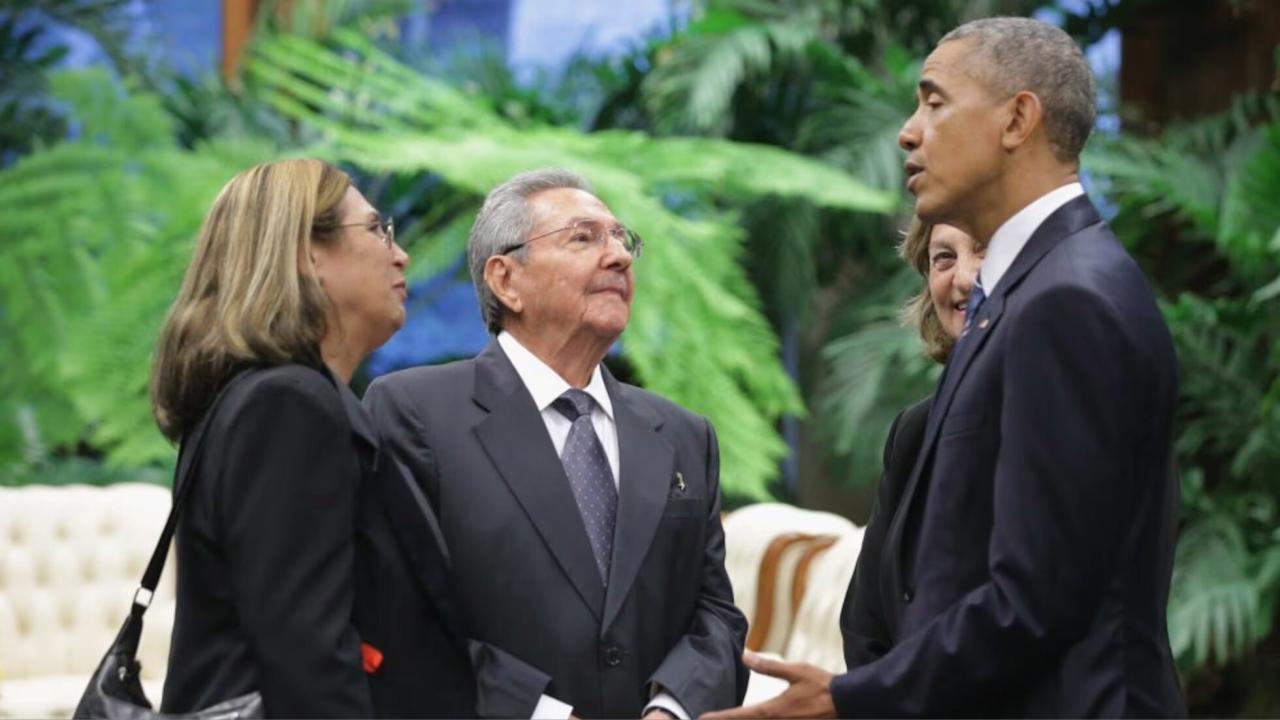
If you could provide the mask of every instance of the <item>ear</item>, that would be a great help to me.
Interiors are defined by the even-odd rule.
[[[1023,145],[1041,128],[1043,117],[1043,108],[1039,98],[1034,93],[1027,91],[1020,91],[1007,101],[1008,116],[1002,130],[1001,136],[1002,146],[1007,150],[1013,150]]]
[[[298,271],[300,275],[315,277],[319,282],[323,283],[323,269],[325,264],[326,256],[322,248],[309,241],[303,241],[298,244],[297,255]]]
[[[509,310],[515,313],[523,311],[523,300],[514,283],[515,261],[506,255],[496,255],[488,258],[484,267],[484,281],[502,304]]]

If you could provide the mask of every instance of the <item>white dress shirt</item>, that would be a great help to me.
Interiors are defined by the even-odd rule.
[[[557,455],[562,456],[572,422],[551,405],[572,386],[553,369],[527,349],[510,333],[502,330],[496,339],[532,397],[541,415]],[[616,488],[620,488],[619,446],[611,399],[604,384],[599,365],[593,369],[588,385],[582,389],[596,401],[590,418],[608,460]],[[572,706],[548,695],[542,695],[533,713],[534,720],[564,720],[572,714]],[[674,697],[665,691],[656,691],[645,709],[646,713],[655,708],[666,710],[682,720],[689,720],[689,714]]]
[[[986,297],[990,297],[1000,280],[1010,267],[1037,228],[1054,212],[1071,200],[1085,193],[1080,182],[1072,182],[1049,192],[1026,206],[1010,218],[996,230],[987,246],[986,254],[979,271],[980,284]]]
[[[550,367],[522,345],[505,330],[498,335],[498,342],[532,397],[541,415],[558,456],[562,455],[572,422],[551,405],[572,386]],[[599,366],[593,369],[589,383],[583,390],[595,400],[591,415],[592,424],[607,456],[616,488],[619,480],[619,461],[618,440],[611,399],[607,392]]]

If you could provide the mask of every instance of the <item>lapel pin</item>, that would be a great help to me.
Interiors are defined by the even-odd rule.
[[[989,324],[989,319],[985,318],[980,320],[978,325],[979,329],[986,329]]]
[[[685,481],[681,472],[677,471],[675,474],[676,485],[678,489],[683,493],[686,489],[686,485]]]

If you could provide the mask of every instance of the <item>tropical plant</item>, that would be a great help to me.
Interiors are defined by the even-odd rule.
[[[1169,607],[1170,638],[1182,668],[1202,672],[1248,659],[1261,641],[1277,636],[1275,621],[1280,601],[1280,359],[1280,205],[1280,97],[1245,96],[1223,115],[1169,127],[1158,137],[1146,139],[1125,135],[1097,139],[1086,153],[1085,165],[1116,212],[1111,225],[1156,281],[1180,360],[1180,398],[1176,441],[1182,481],[1183,522]]]
[[[249,91],[301,126],[301,139],[318,141],[304,149],[398,184],[430,180],[455,189],[457,201],[435,217],[414,218],[406,238],[415,254],[432,260],[418,269],[419,275],[452,265],[469,219],[484,191],[519,170],[553,163],[583,171],[609,205],[650,240],[637,272],[638,298],[631,326],[623,339],[624,354],[641,382],[713,418],[722,437],[725,492],[742,497],[763,497],[785,448],[773,426],[780,415],[804,411],[793,386],[777,361],[777,342],[736,259],[741,238],[731,208],[744,200],[770,194],[830,207],[883,213],[894,199],[869,190],[842,173],[781,150],[708,139],[654,139],[633,131],[592,133],[547,126],[514,127],[484,103],[398,63],[357,33],[335,32],[330,46],[295,36],[269,37],[258,44],[249,63]],[[12,362],[3,370],[4,417],[25,419],[0,438],[0,452],[6,460],[80,450],[104,453],[110,463],[129,465],[171,461],[172,451],[152,427],[145,393],[149,345],[180,276],[202,213],[219,185],[238,168],[279,155],[279,147],[245,137],[196,141],[188,149],[176,141],[172,122],[153,93],[131,92],[102,73],[58,75],[54,87],[85,123],[81,138],[35,152],[1,174],[0,266],[5,274],[1,339]]]
[[[140,465],[170,459],[173,453],[151,424],[146,392],[149,346],[180,279],[196,229],[217,188],[238,169],[271,156],[275,149],[244,141],[205,144],[192,151],[175,145],[170,121],[154,94],[129,93],[103,69],[52,76],[53,95],[69,106],[82,131],[78,138],[36,151],[0,173],[0,351],[6,359],[0,382],[0,463],[38,462],[51,455],[103,450],[120,465]]]

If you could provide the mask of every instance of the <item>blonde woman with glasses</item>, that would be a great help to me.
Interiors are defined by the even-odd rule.
[[[177,532],[177,608],[162,707],[164,713],[184,713],[257,691],[270,717],[369,717],[375,712],[368,671],[370,651],[357,630],[357,613],[368,584],[360,548],[371,546],[362,517],[380,440],[348,384],[363,358],[404,323],[406,253],[394,242],[390,220],[384,220],[341,171],[318,160],[296,159],[257,165],[229,180],[206,217],[182,286],[159,337],[151,379],[154,415],[165,436],[179,443],[204,420],[204,439]],[[227,388],[210,417],[211,404]]]

